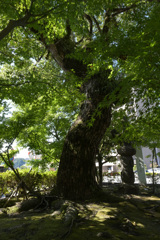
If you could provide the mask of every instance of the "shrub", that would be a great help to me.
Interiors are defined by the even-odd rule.
[[[19,172],[21,178],[32,191],[36,191],[38,190],[45,191],[50,189],[54,187],[56,183],[56,178],[57,172],[49,171],[43,172],[36,170],[29,171],[28,169],[20,169]],[[17,187],[20,182],[12,170],[7,170],[7,171],[0,174],[0,191],[4,194],[10,193]]]

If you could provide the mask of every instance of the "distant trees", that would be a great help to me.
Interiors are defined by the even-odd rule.
[[[17,168],[19,168],[25,164],[26,162],[24,158],[14,158],[14,162],[12,163],[14,163],[14,167]]]

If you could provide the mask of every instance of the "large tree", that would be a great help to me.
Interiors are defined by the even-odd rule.
[[[1,62],[9,64],[18,69],[13,75],[11,79],[3,78],[2,86],[4,89],[3,97],[11,86],[23,85],[26,94],[26,89],[39,88],[38,75],[35,74],[36,68],[31,67],[34,61],[41,61],[44,57],[50,61],[55,61],[65,74],[65,81],[74,85],[85,98],[81,104],[78,116],[68,132],[65,140],[60,160],[57,182],[57,188],[64,197],[72,199],[80,199],[90,197],[97,188],[97,184],[95,180],[95,157],[98,147],[103,136],[111,121],[111,114],[112,106],[117,104],[121,105],[128,101],[133,88],[140,89],[141,93],[145,91],[145,87],[149,78],[152,82],[151,76],[145,76],[143,69],[146,69],[146,65],[152,67],[152,62],[148,64],[149,59],[146,56],[146,51],[152,52],[157,45],[158,37],[151,36],[149,32],[152,26],[154,19],[158,25],[158,21],[153,17],[158,14],[159,5],[158,1],[132,1],[128,0],[124,1],[119,0],[113,1],[102,0],[98,2],[94,0],[90,1],[62,0],[63,1],[15,0],[8,0],[0,4],[1,10],[1,20],[0,27]],[[31,77],[27,83],[28,76],[21,76],[20,72],[23,67],[30,70]],[[143,78],[143,84],[140,83],[138,77]],[[16,95],[11,99],[16,102]],[[145,55],[146,62],[142,62]]]

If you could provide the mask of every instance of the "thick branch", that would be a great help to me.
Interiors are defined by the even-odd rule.
[[[34,0],[32,0],[31,3],[29,10],[26,11],[26,15],[23,17],[17,20],[10,20],[6,28],[3,29],[0,33],[0,41],[4,38],[11,32],[13,31],[15,27],[23,26],[21,27],[23,27],[27,25],[27,24],[31,24],[45,17],[51,12],[59,7],[59,5],[56,7],[54,7],[50,9],[49,10],[42,13],[36,15],[35,13],[35,15],[31,13],[32,8],[33,6]],[[29,19],[32,17],[34,17],[35,19],[33,21],[29,22]],[[40,17],[38,18],[35,17]]]
[[[1,40],[6,37],[9,33],[13,31],[15,27],[22,26],[24,27],[27,23],[28,21],[31,16],[30,12],[32,8],[34,0],[32,0],[31,3],[29,10],[27,10],[27,12],[25,16],[17,20],[10,20],[6,28],[3,29],[0,33],[0,40]]]
[[[121,13],[123,13],[130,10],[135,8],[136,6],[137,8],[137,4],[133,4],[129,7],[123,8],[117,8],[113,9],[113,13],[114,12],[111,16],[113,17]]]
[[[6,28],[3,29],[0,33],[0,40],[1,40],[6,37],[9,33],[13,31],[15,27],[21,26],[25,26],[27,23],[30,17],[30,13],[27,13],[23,18],[16,20],[10,20]]]
[[[85,13],[84,16],[87,20],[88,21],[90,26],[89,25],[90,29],[89,27],[89,31],[90,37],[92,35],[93,27],[92,19],[89,15]]]

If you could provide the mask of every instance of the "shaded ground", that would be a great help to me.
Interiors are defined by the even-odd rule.
[[[152,196],[149,194],[147,189],[142,189],[141,194],[137,195],[120,193],[121,189],[114,185],[109,185],[104,189],[107,193],[97,199],[95,199],[81,203],[77,203],[69,201],[59,200],[53,201],[48,209],[35,209],[32,205],[32,210],[24,211],[26,205],[18,203],[14,206],[0,209],[0,239],[7,240],[51,240],[66,239],[70,240],[74,239],[78,240],[119,239],[152,239],[150,240],[160,239],[160,198],[156,196]],[[22,212],[19,212],[20,207]]]

